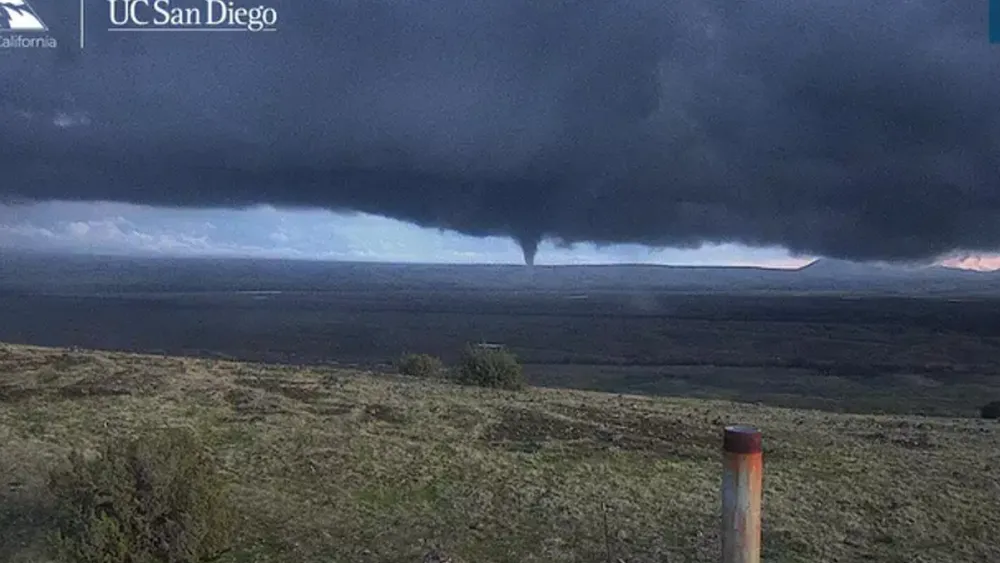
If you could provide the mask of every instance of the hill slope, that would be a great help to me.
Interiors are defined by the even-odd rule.
[[[694,400],[675,400],[536,389],[517,394],[345,371],[317,370],[111,353],[74,352],[0,344],[0,476],[0,561],[44,561],[43,538],[48,528],[44,475],[72,446],[90,448],[105,434],[128,432],[141,424],[191,425],[205,436],[223,459],[244,519],[239,544],[223,561],[415,562],[435,546],[467,562],[605,561],[608,549],[624,561],[717,561],[720,469],[719,437],[723,424],[739,421],[759,425],[765,432],[765,559],[769,561],[1000,561],[1000,546],[993,540],[998,524],[1000,445],[995,425],[980,421],[843,415]]]

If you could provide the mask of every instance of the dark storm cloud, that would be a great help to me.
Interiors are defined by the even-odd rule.
[[[37,0],[36,9],[62,41],[55,53],[25,49],[0,55],[0,200],[109,200],[175,206],[240,206],[258,203],[365,211],[475,235],[508,234],[530,249],[541,236],[566,241],[631,242],[678,247],[723,241],[784,246],[796,251],[854,258],[926,258],[956,249],[1000,249],[1000,50],[987,44],[986,3],[952,0],[869,3],[854,0],[753,2],[710,0],[443,1],[439,0],[272,1],[279,14],[278,32],[251,34],[109,34],[104,2],[91,5],[87,49],[74,48],[77,21],[71,10],[59,15]]]

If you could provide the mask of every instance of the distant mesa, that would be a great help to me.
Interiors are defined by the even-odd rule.
[[[871,262],[856,262],[845,260],[823,258],[816,260],[796,271],[813,276],[831,278],[892,277],[911,278],[916,277],[966,277],[977,274],[977,272],[952,268],[938,264]]]
[[[818,274],[834,276],[853,275],[861,275],[882,272],[885,268],[872,264],[855,262],[844,260],[823,258],[815,260],[799,269],[800,272],[807,272],[811,274]]]

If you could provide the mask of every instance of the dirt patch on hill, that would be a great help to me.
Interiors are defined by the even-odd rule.
[[[378,404],[369,404],[364,406],[363,415],[366,420],[371,421],[378,421],[393,424],[402,424],[406,422],[405,412],[401,409],[392,405]]]
[[[355,410],[356,405],[348,403],[326,403],[324,404],[311,404],[306,407],[307,411],[313,414],[321,416],[342,416],[350,414]]]
[[[315,403],[320,401],[329,394],[317,384],[310,382],[289,380],[283,378],[241,377],[236,380],[237,384],[281,395],[293,400],[306,403]]]
[[[910,450],[925,450],[940,449],[941,445],[937,441],[930,433],[923,431],[885,431],[873,432],[860,435],[867,440],[879,444],[888,444]]]
[[[31,399],[33,397],[45,394],[45,390],[39,388],[25,387],[7,384],[8,385],[0,385],[0,402],[7,403],[17,403]]]
[[[712,447],[714,443],[702,429],[679,420],[656,419],[649,417],[639,420],[620,418],[613,413],[606,413],[595,409],[567,410],[571,414],[586,416],[586,419],[525,409],[507,408],[501,411],[501,420],[490,427],[484,434],[484,439],[491,445],[519,451],[537,451],[547,444],[558,443],[562,446],[580,450],[617,449],[644,453],[658,457],[671,458],[697,458],[718,454]]]
[[[258,389],[236,388],[226,393],[226,400],[230,403],[237,414],[252,416],[272,415],[289,412],[282,403],[280,397]]]

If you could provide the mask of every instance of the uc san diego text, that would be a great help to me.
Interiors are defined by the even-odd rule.
[[[195,28],[244,29],[254,32],[274,28],[279,18],[276,9],[263,6],[249,7],[238,6],[231,0],[205,0],[201,6],[185,7],[173,6],[170,0],[109,0],[110,20],[113,27],[132,29],[157,28]]]

